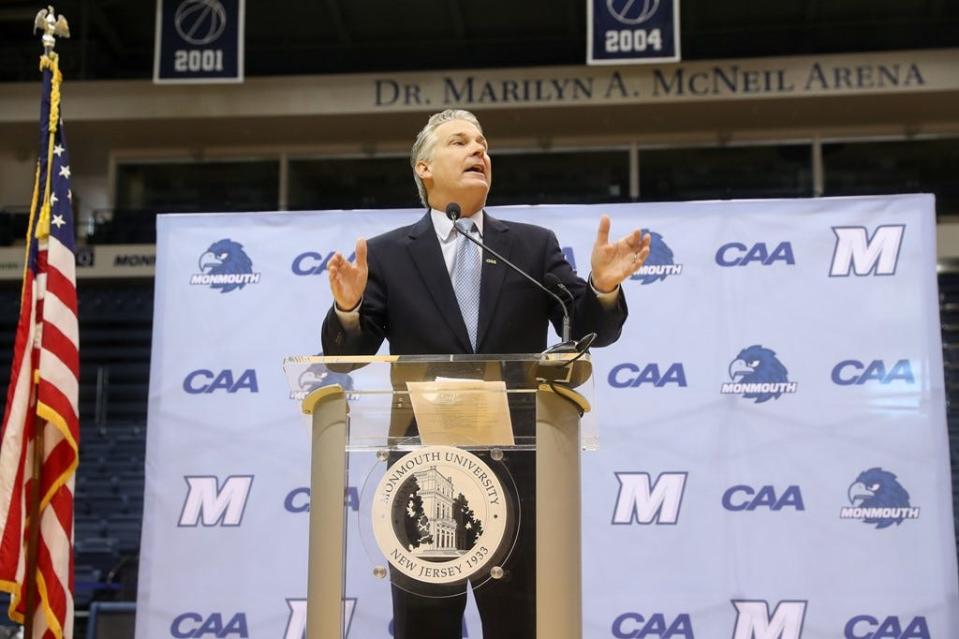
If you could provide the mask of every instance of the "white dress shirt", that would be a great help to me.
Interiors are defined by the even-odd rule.
[[[459,235],[455,230],[453,221],[448,218],[445,213],[431,209],[431,217],[448,272],[452,276],[453,264]],[[462,218],[472,220],[477,228],[470,233],[475,239],[482,241],[483,233],[484,211],[481,210],[468,218]]]

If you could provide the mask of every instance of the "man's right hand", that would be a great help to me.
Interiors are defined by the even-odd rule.
[[[353,310],[361,300],[368,280],[367,245],[366,240],[361,238],[357,241],[355,249],[355,262],[351,263],[338,252],[331,258],[328,264],[328,271],[331,290],[335,302],[338,308],[343,311]]]

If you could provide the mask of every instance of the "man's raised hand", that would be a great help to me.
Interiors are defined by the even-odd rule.
[[[592,278],[593,285],[599,292],[612,292],[620,283],[639,269],[648,258],[651,239],[650,234],[641,235],[640,230],[636,229],[616,242],[610,244],[609,233],[611,224],[608,215],[601,215],[596,241],[594,245],[591,258]]]
[[[367,244],[365,239],[361,238],[356,241],[355,252],[355,262],[349,262],[339,251],[331,258],[327,266],[331,291],[337,307],[343,311],[351,311],[361,302],[368,278]]]

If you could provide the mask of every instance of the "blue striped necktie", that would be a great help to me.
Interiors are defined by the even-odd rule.
[[[480,248],[458,233],[457,244],[451,272],[451,279],[458,304],[467,329],[470,342],[475,353],[477,345],[478,317],[480,298],[480,288],[482,265],[479,254]],[[476,227],[474,222],[467,218],[461,218],[455,222],[456,226],[465,233],[475,236]]]

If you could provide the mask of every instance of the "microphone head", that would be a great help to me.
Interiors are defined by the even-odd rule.
[[[547,286],[552,289],[556,289],[561,283],[561,279],[553,273],[549,272],[544,275],[544,281]]]
[[[558,276],[553,273],[549,272],[544,275],[544,282],[547,288],[556,293],[562,294],[565,299],[569,302],[573,302],[574,300],[572,294],[569,290],[563,283]]]
[[[446,208],[446,215],[450,220],[454,222],[460,218],[461,214],[461,209],[459,204],[455,202],[450,202]]]

